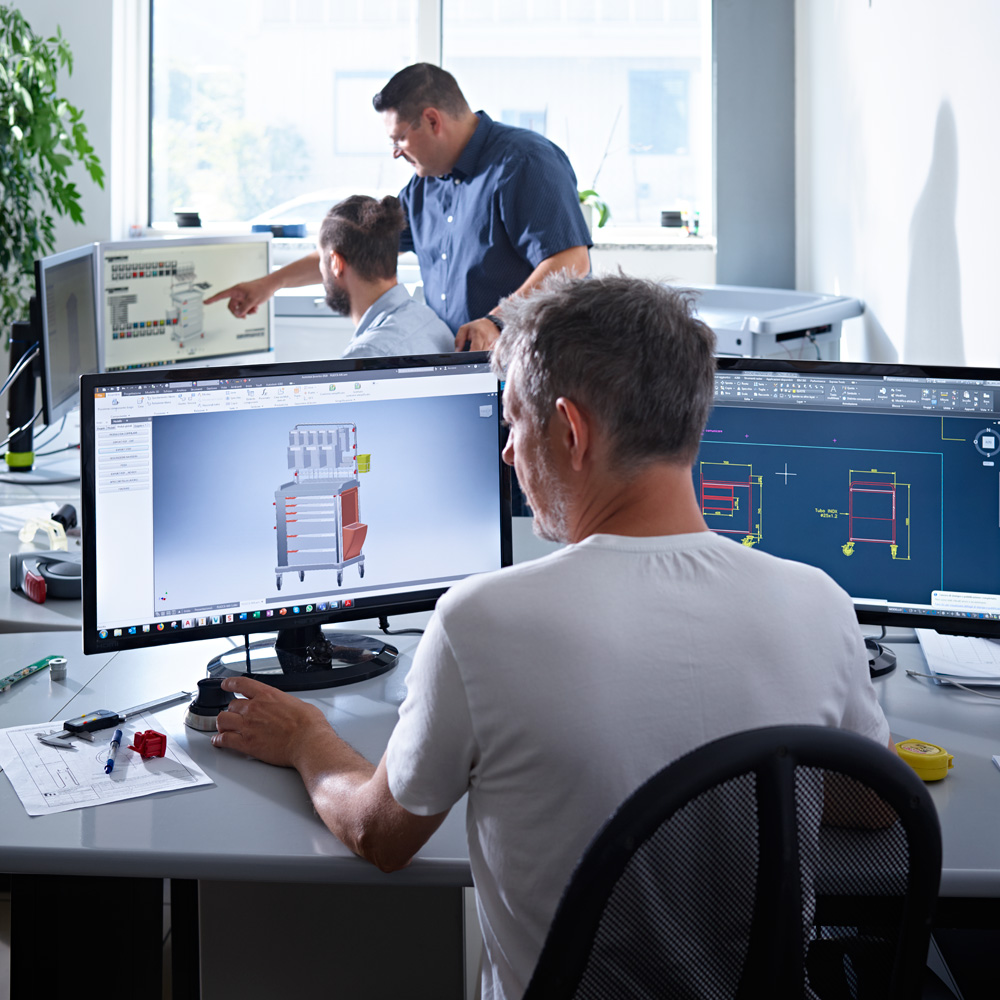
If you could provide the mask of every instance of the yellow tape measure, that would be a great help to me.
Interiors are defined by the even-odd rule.
[[[925,781],[936,781],[944,778],[949,769],[953,767],[953,755],[947,753],[942,747],[916,739],[906,739],[895,744],[898,756],[911,766],[920,778]]]

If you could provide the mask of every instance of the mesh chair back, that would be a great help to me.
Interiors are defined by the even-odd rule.
[[[934,806],[920,779],[890,751],[854,734],[821,727],[785,725],[735,734],[701,747],[660,771],[625,801],[587,848],[562,898],[524,1000],[639,998],[661,1000],[816,997],[825,1000],[908,997],[919,995],[941,865],[940,831]]]

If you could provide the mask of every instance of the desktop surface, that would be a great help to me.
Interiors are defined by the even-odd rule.
[[[210,735],[183,726],[185,704],[155,711],[165,730],[216,783],[211,786],[34,818],[27,816],[8,781],[0,782],[0,870],[11,872],[302,882],[361,883],[455,886],[470,885],[463,802],[458,805],[408,868],[388,876],[350,852],[317,818],[297,773],[211,746]],[[179,689],[193,690],[204,673],[204,661],[230,644],[223,639],[181,647],[161,647],[104,657],[105,664],[67,703],[55,705],[56,721],[97,708],[123,709]],[[405,681],[416,637],[397,638],[403,655],[398,666],[383,676],[342,689],[303,696],[320,707],[345,739],[367,758],[377,761],[384,751],[405,692]],[[78,655],[70,659],[69,678],[74,678],[80,662],[95,659]],[[4,718],[7,725],[44,721],[39,718]],[[43,636],[38,647],[48,647]]]
[[[156,712],[170,739],[176,739],[215,782],[214,786],[37,818],[28,817],[8,782],[0,782],[0,870],[19,872],[336,883],[382,883],[451,886],[471,885],[463,801],[458,803],[408,868],[388,876],[349,852],[320,822],[296,773],[210,746],[210,735],[183,727],[183,704]],[[1000,842],[993,834],[1000,820],[1000,773],[990,758],[1000,751],[995,704],[957,690],[906,676],[905,668],[925,668],[918,644],[912,642],[895,645],[901,668],[874,683],[895,739],[918,738],[938,744],[954,755],[954,767],[944,780],[927,785],[941,818],[944,856],[941,896],[962,898],[1000,897]],[[188,647],[163,647],[118,653],[66,703],[58,705],[56,719],[102,707],[123,708],[198,683],[205,658],[229,644],[224,640],[211,640]],[[376,762],[384,751],[397,716],[417,638],[400,636],[401,662],[388,674],[350,687],[304,696],[321,708],[339,733],[368,759]],[[5,725],[43,720],[4,717]],[[39,657],[49,649],[44,635],[38,640]],[[42,684],[37,675],[22,684]]]

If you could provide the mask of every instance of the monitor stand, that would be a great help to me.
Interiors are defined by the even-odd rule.
[[[896,667],[896,653],[872,637],[865,637],[865,644],[868,657],[870,676],[874,678],[890,674]],[[885,631],[883,627],[883,637]]]
[[[214,677],[241,676],[250,677],[285,691],[305,691],[340,686],[372,678],[388,671],[397,663],[399,653],[396,648],[376,637],[353,632],[324,630],[318,625],[282,629],[277,634],[277,638],[254,641],[242,649],[237,647],[213,658],[208,664],[208,675]]]
[[[41,469],[33,468],[29,470],[19,471],[8,470],[0,473],[0,482],[16,485],[32,486],[66,484],[80,481],[80,474],[69,471],[58,471],[54,469]]]

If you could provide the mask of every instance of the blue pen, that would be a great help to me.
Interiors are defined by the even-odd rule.
[[[121,729],[116,729],[110,744],[109,756],[106,762],[105,769],[105,774],[111,774],[114,768],[116,756],[123,736]]]

